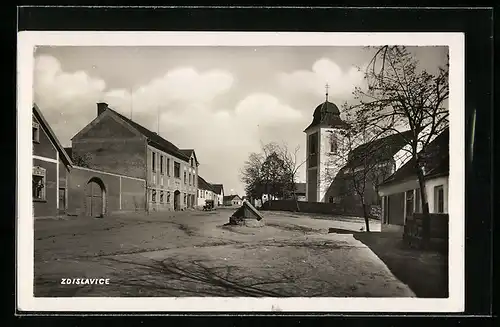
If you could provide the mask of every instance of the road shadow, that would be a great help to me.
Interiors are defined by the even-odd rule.
[[[436,251],[426,250],[411,249],[403,242],[401,234],[380,232],[351,232],[355,238],[370,248],[388,267],[396,277],[411,288],[417,297],[426,298],[447,298],[449,293],[448,286],[448,254]]]

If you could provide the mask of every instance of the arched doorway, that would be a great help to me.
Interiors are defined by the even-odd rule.
[[[89,180],[86,186],[85,193],[86,215],[92,217],[103,217],[106,211],[106,207],[105,194],[106,193],[104,184],[101,179],[94,177]]]
[[[177,189],[174,193],[174,210],[178,211],[179,209],[180,211],[180,191],[178,190]]]

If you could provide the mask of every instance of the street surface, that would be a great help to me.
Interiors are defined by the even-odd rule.
[[[235,209],[220,209],[210,212],[190,211],[173,213],[127,214],[99,219],[76,217],[65,220],[35,220],[35,296],[65,297],[108,296],[172,297],[189,296],[288,297],[402,297],[415,296],[413,292],[393,275],[382,261],[366,246],[348,233],[328,233],[329,228],[359,231],[364,224],[362,219],[263,211],[265,227],[223,227]],[[109,278],[109,285],[61,285],[62,278]],[[372,221],[371,230],[380,230],[380,224]]]

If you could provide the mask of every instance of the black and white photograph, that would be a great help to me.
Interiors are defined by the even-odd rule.
[[[27,32],[19,37],[19,145],[19,205],[18,230],[18,287],[20,305],[32,310],[136,310],[216,311],[233,310],[291,311],[458,311],[463,309],[464,277],[464,92],[464,36],[457,33],[231,33],[172,32],[168,33],[72,32]],[[31,179],[31,200],[27,190]]]

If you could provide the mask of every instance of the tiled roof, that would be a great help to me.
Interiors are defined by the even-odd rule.
[[[222,192],[223,188],[223,184],[210,184],[212,185],[212,189],[213,189],[215,193],[220,194]]]
[[[198,188],[201,189],[210,191],[214,191],[211,184],[210,184],[204,179],[202,177],[198,175]]]
[[[439,135],[426,147],[425,151],[419,153],[424,164],[426,178],[430,178],[435,176],[449,173],[449,128],[447,128]],[[387,179],[386,179],[382,185],[403,181],[416,176],[414,164],[415,164],[415,160],[411,159]]]
[[[397,152],[401,150],[408,142],[409,138],[413,132],[409,131],[393,134],[361,145],[352,150],[349,157],[348,167],[356,167],[363,164],[363,160],[369,158],[370,163],[377,163],[392,159]]]
[[[363,144],[351,151],[348,163],[340,169],[330,185],[327,193],[336,196],[343,196],[349,193],[352,188],[348,183],[352,183],[352,175],[346,175],[346,172],[355,167],[364,166],[369,169],[373,168],[375,164],[383,163],[393,159],[395,154],[403,148],[407,143],[407,139],[404,139],[410,136],[411,131],[407,131],[399,134],[393,134],[383,138],[377,139],[371,142]],[[368,164],[364,164],[363,160],[366,158],[370,160]]]
[[[236,197],[240,199],[242,199],[237,195],[227,195],[229,196],[224,196],[223,199],[225,201],[231,201],[235,199]]]
[[[151,142],[157,145],[159,149],[171,154],[184,161],[189,161],[189,157],[173,144],[166,140],[156,133],[151,131],[148,129],[108,107],[107,106],[107,110],[109,110],[125,121],[140,132],[142,134]]]

